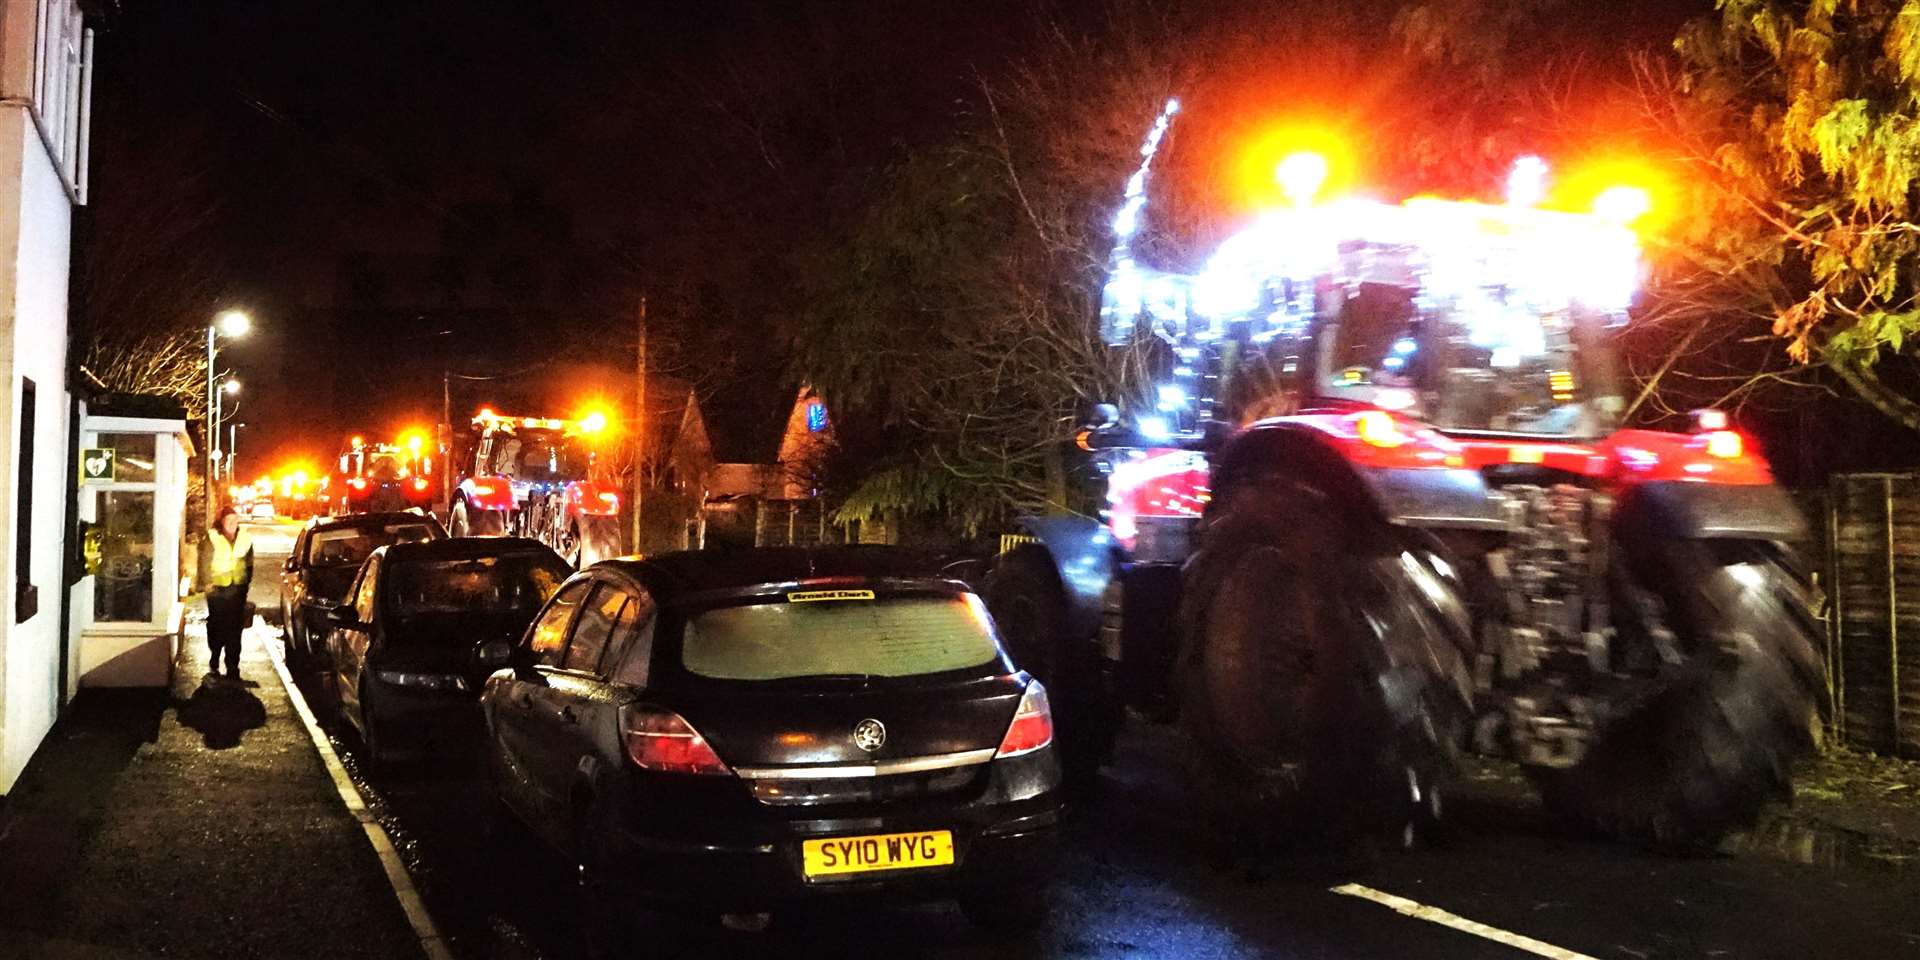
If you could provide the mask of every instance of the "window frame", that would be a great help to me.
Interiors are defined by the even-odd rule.
[[[36,440],[39,432],[37,383],[24,375],[20,380],[20,393],[18,405],[19,429],[17,433],[18,467],[16,474],[15,532],[16,542],[14,596],[14,623],[25,623],[37,615],[39,608],[38,588],[33,582],[34,489],[39,483]]]
[[[583,604],[576,602],[568,613],[567,622],[561,632],[561,638],[554,663],[544,662],[539,652],[534,648],[533,639],[540,625],[571,590],[580,589],[583,597],[590,597],[599,580],[593,579],[583,579],[578,581],[563,583],[529,625],[522,638],[519,649],[521,654],[528,658],[535,670],[552,671],[563,671],[567,652],[570,646],[573,628]]]
[[[647,689],[653,675],[652,664],[660,615],[660,604],[643,585],[629,592],[628,607],[622,609],[622,615],[638,603],[646,604],[645,614],[637,614],[624,635],[618,621],[609,640],[609,650],[603,654],[603,665],[613,661],[606,673],[609,682],[624,685],[640,691]]]
[[[355,619],[362,624],[371,625],[378,606],[379,573],[383,555],[376,553],[368,558],[362,565],[356,580],[355,587],[351,594],[351,604],[355,611]],[[364,592],[366,597],[360,596]]]
[[[619,625],[620,619],[633,600],[631,593],[618,584],[604,580],[595,579],[591,581],[593,588],[587,595],[587,599],[577,607],[572,621],[568,626],[566,643],[558,670],[568,673],[599,678],[604,676],[602,669],[613,646],[614,634]],[[602,595],[609,592],[620,595],[621,603],[608,623],[606,636],[592,665],[588,667],[575,666],[570,663],[573,658],[573,644],[576,640],[583,620],[583,613],[597,605]]]

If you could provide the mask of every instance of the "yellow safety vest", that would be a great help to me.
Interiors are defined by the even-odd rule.
[[[212,586],[231,586],[240,582],[244,570],[243,559],[253,548],[250,534],[243,528],[231,543],[217,530],[209,530],[210,551],[210,581]]]

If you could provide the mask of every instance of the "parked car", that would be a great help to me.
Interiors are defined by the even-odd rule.
[[[277,513],[274,505],[271,499],[256,500],[247,506],[247,516],[252,519],[270,521],[276,519]]]
[[[587,930],[602,944],[637,903],[678,903],[724,914],[760,913],[826,896],[876,894],[957,898],[968,916],[984,924],[1022,928],[1041,918],[1062,794],[1044,688],[1008,661],[983,604],[963,583],[939,578],[890,548],[780,549],[690,553],[602,561],[568,581],[535,620],[519,647],[487,650],[512,665],[490,676],[480,698],[487,727],[486,765],[504,814],[578,862]]]
[[[516,639],[573,570],[548,546],[526,538],[463,538],[397,544],[377,549],[362,567],[346,603],[331,610],[322,687],[341,720],[358,731],[368,759],[379,765],[432,742],[451,747],[479,731],[475,699],[485,677],[505,662],[504,654],[489,663],[480,656],[481,646],[500,647]]]
[[[283,569],[281,588],[282,629],[290,659],[303,664],[320,652],[327,632],[326,611],[346,599],[359,567],[377,548],[396,543],[443,539],[447,534],[436,519],[418,512],[393,512],[320,519],[309,523],[301,532]]]

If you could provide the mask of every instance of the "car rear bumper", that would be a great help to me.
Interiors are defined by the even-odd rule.
[[[484,734],[484,725],[477,699],[472,693],[417,691],[381,684],[365,707],[369,709],[385,744],[402,751],[467,749],[477,745]]]
[[[853,895],[905,900],[938,899],[969,890],[1040,881],[1050,876],[1056,859],[1059,807],[1049,802],[975,827],[935,817],[873,823],[849,830],[837,821],[797,822],[791,835],[765,843],[723,844],[650,836],[623,829],[616,830],[611,851],[622,868],[614,881],[623,894],[647,902],[695,905],[728,912],[758,911],[798,902]],[[952,830],[955,862],[951,865],[911,868],[810,879],[804,874],[802,846],[806,839],[912,832],[935,829]]]

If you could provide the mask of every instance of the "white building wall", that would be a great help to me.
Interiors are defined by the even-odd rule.
[[[0,793],[5,793],[53,722],[61,699],[58,628],[64,589],[62,565],[64,513],[67,488],[67,314],[71,213],[68,195],[25,110],[0,110],[0,343],[4,345],[5,409],[0,422],[7,425],[0,462],[7,465],[7,482],[0,494],[0,531],[4,531],[4,550],[0,550],[0,592],[5,594],[5,620],[0,629],[0,669],[4,669],[4,685],[0,685]],[[31,581],[39,588],[38,612],[24,623],[15,622],[16,483],[33,484]],[[18,423],[23,377],[37,384],[36,423]],[[31,428],[35,434],[35,469],[32,477],[21,476],[19,432]]]
[[[54,721],[62,700],[59,626],[66,593],[63,571],[66,496],[74,479],[68,466],[67,317],[73,198],[83,182],[85,95],[80,67],[87,41],[73,0],[0,0],[0,307],[0,633],[0,794],[7,792]],[[21,623],[16,603],[17,503],[20,484],[29,484],[32,494],[30,581],[38,590],[37,612]],[[21,423],[22,385],[27,378],[36,383],[36,414],[32,423]],[[21,439],[28,430],[35,440],[32,475],[23,475]],[[42,114],[52,125],[35,123]]]

